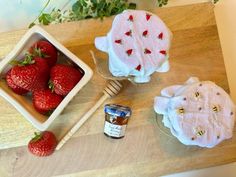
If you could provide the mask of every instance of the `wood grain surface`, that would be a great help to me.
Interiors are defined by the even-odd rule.
[[[132,107],[133,114],[129,121],[125,137],[119,140],[110,139],[103,135],[104,114],[102,106],[61,149],[51,156],[44,158],[39,158],[28,153],[26,145],[35,130],[8,102],[0,97],[0,148],[5,150],[0,150],[0,176],[6,177],[10,176],[43,177],[51,176],[96,177],[155,177],[160,175],[212,166],[236,161],[236,136],[211,149],[184,146],[172,137],[168,136],[161,130],[156,121],[156,115],[153,109],[153,98],[160,94],[160,90],[168,85],[181,84],[191,76],[196,76],[203,80],[211,80],[229,92],[226,74],[214,16],[212,3],[202,3],[186,6],[171,7],[162,9],[151,9],[162,18],[173,32],[173,42],[170,54],[170,62],[171,68],[168,73],[156,73],[152,75],[151,82],[147,84],[133,85],[128,82],[123,82],[124,88],[116,97],[108,100],[104,103],[116,103]],[[44,28],[70,50],[89,65],[93,69],[95,69],[89,50],[93,50],[99,58],[108,56],[96,50],[93,44],[94,37],[104,35],[108,32],[113,18],[107,18],[102,21],[98,20],[90,20],[49,26]],[[92,79],[76,96],[69,104],[63,112],[55,121],[49,129],[55,133],[59,140],[79,119],[100,97],[107,81],[95,73]],[[0,34],[0,57],[5,56],[14,46],[26,30],[21,30]],[[18,146],[23,147],[12,148]]]

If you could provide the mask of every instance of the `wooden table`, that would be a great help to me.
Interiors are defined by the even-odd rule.
[[[160,90],[169,85],[182,83],[191,76],[197,76],[202,80],[212,80],[229,92],[226,74],[213,11],[213,6],[209,3],[203,3],[188,6],[170,7],[162,9],[152,9],[152,11],[160,16],[172,30],[174,36],[173,43],[170,53],[170,60],[171,70],[167,73],[153,74],[151,82],[147,84],[133,85],[125,81],[123,91],[116,97],[107,101],[106,103],[117,103],[130,106],[133,111],[125,137],[119,140],[108,139],[103,133],[104,114],[102,106],[91,118],[73,137],[61,150],[48,157],[42,158],[35,157],[28,152],[26,145],[35,130],[8,102],[0,98],[0,150],[0,176],[23,176],[32,177],[41,176],[45,177],[51,176],[102,177],[106,176],[133,177],[155,177],[160,175],[212,166],[236,161],[236,136],[211,149],[204,149],[193,147],[186,147],[173,138],[165,135],[158,126],[153,108],[153,98],[160,94]],[[94,37],[105,35],[111,26],[112,18],[108,18],[103,21],[97,20],[89,20],[64,24],[52,25],[44,28],[76,55],[87,63],[91,68],[95,69],[89,50],[94,50],[99,57],[107,56],[96,50],[93,44]],[[59,140],[80,117],[85,112],[90,108],[101,95],[106,82],[102,77],[95,73],[91,81],[79,92],[49,129],[54,132]],[[14,46],[25,32],[27,30],[22,30],[0,34],[0,58],[6,55]]]

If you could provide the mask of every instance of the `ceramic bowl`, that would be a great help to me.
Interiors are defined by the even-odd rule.
[[[18,110],[33,126],[39,130],[43,131],[47,129],[63,110],[67,105],[73,98],[83,87],[91,78],[94,72],[80,59],[72,53],[66,48],[61,44],[53,37],[45,31],[45,30],[38,26],[34,26],[33,28],[29,29],[26,33],[17,44],[13,50],[0,62],[0,95],[4,98]],[[37,112],[34,108],[32,104],[31,96],[30,94],[22,96],[14,93],[7,85],[5,80],[5,76],[8,70],[12,67],[9,63],[13,60],[18,60],[23,59],[24,55],[33,44],[37,41],[42,39],[48,41],[52,44],[57,48],[59,54],[58,57],[58,61],[61,63],[73,63],[73,65],[77,65],[78,67],[84,74],[81,80],[77,84],[67,95],[50,116],[45,116]]]

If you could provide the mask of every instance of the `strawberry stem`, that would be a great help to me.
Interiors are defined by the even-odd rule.
[[[36,62],[33,60],[33,56],[29,53],[26,53],[25,56],[24,60],[18,64],[21,66],[24,66],[29,64],[33,64]]]
[[[53,93],[54,91],[54,85],[52,81],[50,80],[49,79],[48,86],[49,84],[49,88]]]
[[[19,62],[21,61],[19,61],[15,59],[13,61],[12,59],[9,63],[10,65],[15,66],[21,63]]]
[[[43,58],[45,58],[49,57],[49,56],[42,52],[40,48],[36,47],[38,46],[36,44],[34,50],[33,48],[33,53],[31,54],[35,57],[36,56]]]
[[[35,135],[32,139],[32,141],[36,142],[37,141],[41,139],[42,137],[42,133],[40,132],[34,132]]]

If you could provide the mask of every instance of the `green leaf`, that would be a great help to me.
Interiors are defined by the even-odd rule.
[[[134,3],[129,3],[128,9],[136,9],[136,4]]]
[[[46,25],[50,24],[51,22],[51,18],[50,14],[44,13],[38,18],[38,19],[41,24]]]
[[[35,25],[37,25],[33,22],[29,24],[31,25],[28,26],[28,28],[31,28]]]
[[[55,11],[55,7],[49,14],[41,12],[38,18],[38,22],[44,25],[47,25],[51,23],[51,22],[58,23],[71,21],[75,21],[84,19],[93,18],[98,18],[103,19],[103,17],[107,17],[118,14],[122,12],[127,9],[133,9],[137,8],[135,3],[130,3],[129,4],[127,0],[77,0],[72,6],[70,10],[66,10],[62,12],[60,9],[56,10]],[[48,0],[49,3],[50,0]]]
[[[72,11],[75,12],[79,11],[79,10],[81,6],[82,5],[78,2],[80,1],[78,1],[72,5]]]

